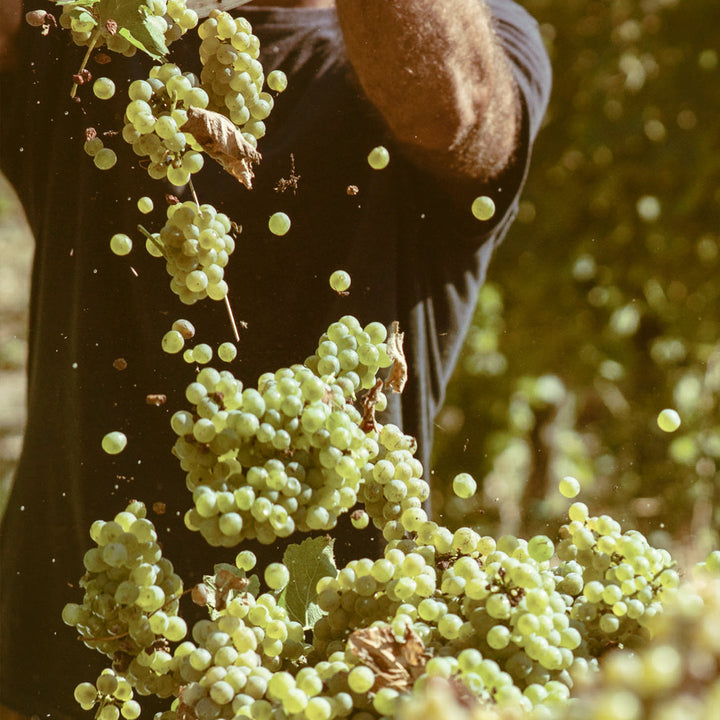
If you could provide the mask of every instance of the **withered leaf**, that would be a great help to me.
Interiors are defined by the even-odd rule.
[[[402,393],[406,384],[408,375],[408,369],[406,360],[403,349],[404,333],[400,332],[398,320],[392,322],[387,342],[387,353],[390,359],[393,363],[390,369],[388,376],[385,381],[385,388],[389,389],[397,393]]]
[[[369,432],[378,429],[375,415],[376,411],[375,407],[378,401],[380,392],[383,387],[383,380],[378,380],[374,386],[370,388],[361,401],[363,416],[360,426],[364,432]]]
[[[246,577],[244,571],[240,570],[235,566],[225,563],[221,563],[214,566],[214,575],[205,575],[201,584],[195,587],[204,586],[198,599],[206,605],[211,619],[216,619],[221,611],[225,609],[232,599],[247,592],[257,596],[259,589],[259,579],[254,575],[249,578]]]
[[[348,638],[348,648],[361,662],[373,670],[376,679],[371,691],[376,692],[384,686],[403,692],[411,689],[415,681],[423,672],[429,657],[419,636],[408,625],[402,640],[397,639],[389,625],[367,627],[354,631]]]
[[[181,127],[182,131],[192,134],[204,151],[247,188],[252,189],[253,169],[253,163],[259,163],[262,157],[260,153],[243,137],[241,132],[231,120],[220,113],[198,108],[188,108],[188,121]]]

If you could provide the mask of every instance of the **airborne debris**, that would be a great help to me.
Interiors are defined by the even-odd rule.
[[[289,177],[287,179],[283,178],[280,179],[274,189],[275,193],[284,193],[287,189],[292,188],[293,192],[293,196],[297,194],[298,182],[302,176],[296,173],[294,153],[290,153],[290,159],[291,165]]]

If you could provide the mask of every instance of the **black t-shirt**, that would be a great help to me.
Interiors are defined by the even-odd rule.
[[[86,126],[102,132],[120,127],[128,76],[144,77],[149,65],[141,56],[90,68],[117,81],[117,97],[103,103],[85,91],[82,105],[69,102],[69,86],[83,54],[59,31],[42,38],[36,29],[22,29],[19,70],[1,78],[0,164],[21,198],[37,243],[32,284],[27,427],[24,446],[0,538],[2,576],[0,703],[28,714],[81,715],[71,696],[75,683],[92,679],[101,657],[83,647],[59,618],[63,604],[81,599],[80,589],[70,587],[82,573],[82,555],[89,546],[88,528],[93,519],[110,519],[131,498],[166,503],[166,514],[154,516],[166,553],[186,581],[195,581],[216,562],[232,560],[235,551],[217,551],[182,526],[182,515],[190,505],[182,471],[171,454],[170,414],[186,405],[182,394],[195,369],[160,350],[160,339],[177,317],[188,317],[197,327],[196,341],[215,345],[233,337],[223,304],[207,300],[188,309],[171,293],[162,260],[149,257],[135,228],[139,222],[156,231],[164,222],[161,184],[150,179],[121,139],[105,136],[106,144],[118,150],[118,167],[101,173],[81,151]],[[360,91],[346,58],[334,9],[241,9],[261,39],[264,70],[283,69],[291,79],[287,90],[278,96],[259,147],[263,154],[251,193],[209,161],[194,181],[199,198],[225,212],[243,228],[226,272],[235,317],[246,324],[232,371],[250,387],[263,372],[305,360],[328,325],[347,313],[363,322],[400,320],[410,372],[403,398],[392,397],[388,416],[419,439],[421,460],[429,458],[434,416],[439,409],[493,251],[514,217],[534,138],[545,110],[550,84],[549,64],[534,19],[510,0],[490,1],[497,32],[513,65],[523,112],[521,139],[514,163],[498,181],[476,192],[493,196],[498,209],[493,220],[481,224],[450,198],[444,186],[409,163]],[[188,38],[173,45],[173,59],[185,70],[199,71],[195,41]],[[118,457],[100,451],[102,435],[116,428],[127,433],[128,448]],[[118,231],[134,235],[137,249],[124,259],[109,252],[108,239]],[[329,289],[328,277],[334,269],[346,269],[352,276],[351,294],[342,298]],[[383,144],[391,150],[391,163],[383,172],[370,169],[366,157],[371,148]],[[282,238],[266,229],[269,215],[282,210],[292,218],[292,230]],[[156,199],[156,210],[148,217],[139,215],[134,202],[146,193]],[[293,157],[298,189],[276,190],[279,180],[289,176]],[[166,393],[168,401],[160,408],[145,404],[148,393]],[[119,372],[112,363],[124,358],[128,368]]]

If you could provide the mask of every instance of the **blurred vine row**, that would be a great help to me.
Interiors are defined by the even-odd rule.
[[[494,262],[444,408],[436,422],[435,475],[448,482],[456,472],[471,471],[483,486],[475,506],[439,492],[434,503],[451,523],[472,522],[488,532],[536,533],[556,527],[563,506],[556,482],[568,473],[580,479],[586,497],[624,524],[641,529],[656,545],[693,547],[699,556],[717,544],[720,525],[720,278],[720,3],[713,0],[526,0],[522,3],[539,21],[554,64],[554,87],[549,113],[535,147],[530,177],[516,224]],[[665,407],[676,408],[683,424],[672,435],[660,431],[655,418]]]

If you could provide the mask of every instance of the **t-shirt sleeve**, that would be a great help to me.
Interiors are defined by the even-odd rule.
[[[509,0],[490,0],[488,6],[491,12],[496,32],[511,63],[522,101],[526,109],[529,128],[529,140],[531,145],[537,134],[548,105],[552,82],[552,73],[549,58],[539,31],[538,23],[523,7]]]

